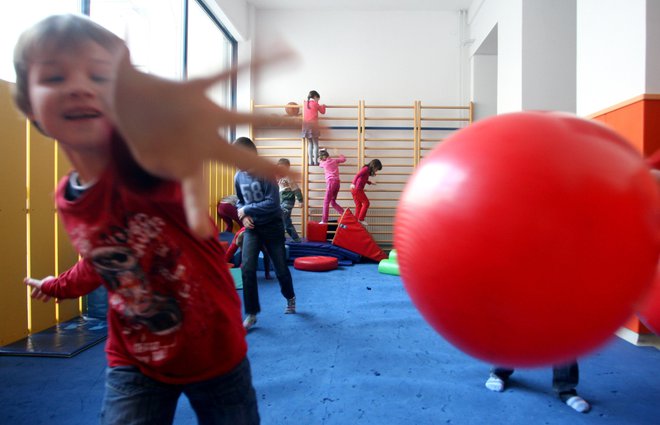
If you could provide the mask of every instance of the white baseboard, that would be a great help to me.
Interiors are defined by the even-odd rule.
[[[656,348],[660,350],[660,336],[653,334],[639,334],[629,329],[622,327],[616,333],[617,336],[626,341],[638,346],[651,346]]]

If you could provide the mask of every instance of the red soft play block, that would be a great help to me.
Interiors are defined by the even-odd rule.
[[[309,221],[307,224],[307,240],[315,242],[327,242],[327,234],[328,224],[322,224],[317,222]]]
[[[347,207],[340,219],[338,225],[332,244],[347,249],[378,262],[388,257],[374,240],[369,232],[360,224],[355,216],[351,212]]]
[[[324,256],[309,256],[305,257],[299,257],[294,260],[294,268],[299,270],[310,271],[327,271],[337,269],[338,265],[338,259],[334,257]]]

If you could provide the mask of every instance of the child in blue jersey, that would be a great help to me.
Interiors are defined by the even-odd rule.
[[[257,281],[257,264],[259,250],[263,243],[266,247],[272,260],[281,289],[281,293],[287,299],[286,314],[295,313],[295,296],[291,274],[288,267],[286,258],[284,228],[280,204],[279,189],[277,182],[254,176],[247,170],[240,170],[236,174],[234,179],[238,200],[238,216],[245,228],[242,251],[242,270],[244,306],[246,317],[243,324],[246,329],[250,329],[257,321],[256,316],[260,311]],[[246,137],[239,137],[233,145],[256,153],[257,149],[252,140]]]

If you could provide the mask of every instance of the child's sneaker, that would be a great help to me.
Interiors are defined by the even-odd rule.
[[[246,331],[253,327],[256,324],[257,320],[257,316],[253,314],[248,314],[244,320],[243,325]]]
[[[485,385],[489,390],[497,392],[501,392],[504,390],[505,384],[503,380],[497,376],[493,374],[491,374],[491,375],[487,381],[486,381]]]
[[[587,413],[591,407],[589,403],[581,397],[576,395],[567,399],[565,402],[568,406],[572,408],[576,411],[582,413]]]
[[[287,299],[287,306],[284,312],[286,314],[295,314],[296,312],[296,298],[294,297],[290,299]]]

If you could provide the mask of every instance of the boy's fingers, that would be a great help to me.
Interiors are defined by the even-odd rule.
[[[264,172],[269,176],[274,175],[272,168],[266,161],[256,163],[243,151],[238,151],[227,143],[223,143],[218,136],[219,129],[235,124],[254,123],[269,123],[275,125],[296,125],[280,117],[276,118],[234,113],[218,106],[203,94],[186,91],[186,83],[169,82],[139,73],[131,71],[126,73],[115,91],[115,101],[117,125],[128,143],[135,158],[147,171],[164,178],[182,179],[190,174],[190,163],[211,159],[239,167],[243,169],[254,168]],[[145,95],[137,98],[133,95],[139,88]],[[160,98],[156,105],[152,98]]]
[[[284,171],[284,174],[292,179],[296,181],[300,181],[302,180],[302,176],[300,172],[295,170],[289,169]]]
[[[45,294],[39,289],[35,287],[33,287],[31,291],[31,297],[37,300],[46,302],[46,301],[50,300],[51,297]]]
[[[238,124],[247,124],[283,127],[300,127],[300,119],[232,112],[213,103],[206,95],[206,88],[228,76],[234,70],[204,79],[181,82],[166,80],[142,73],[134,68],[126,51],[118,55],[118,72],[112,96],[108,101],[111,117],[126,140],[134,157],[145,170],[159,177],[180,180],[191,176],[197,164],[210,159],[250,171],[263,177],[272,178],[278,173],[275,165],[257,156],[234,147],[217,136],[222,128]],[[193,194],[186,209],[189,219],[198,226],[198,233],[207,234],[207,225],[202,223],[200,211],[202,203],[200,197]],[[265,63],[288,58],[291,52],[277,53],[256,62],[255,67]]]
[[[231,145],[225,140],[213,144],[211,153],[212,159],[230,165],[232,165],[242,170],[248,170],[254,174],[271,179],[274,179],[276,175],[281,174],[280,167],[269,161],[260,157],[254,152]]]
[[[205,90],[218,83],[227,80],[233,75],[247,69],[255,71],[264,66],[277,63],[286,62],[292,62],[298,58],[298,55],[292,50],[286,46],[282,45],[270,50],[268,55],[256,58],[249,63],[244,63],[232,68],[207,77],[196,78],[190,81],[194,85],[196,85]]]
[[[46,282],[55,279],[55,276],[46,276],[45,278],[41,279],[36,279],[28,277],[25,277],[23,281],[26,285],[40,287],[43,282]]]
[[[278,176],[286,176],[296,180],[301,179],[301,173],[291,168],[285,169],[259,156],[251,151],[236,147],[224,139],[221,139],[221,142],[213,144],[214,151],[211,159],[230,165],[242,170],[247,170],[256,175],[270,179],[274,179]]]
[[[277,115],[271,115],[247,113],[230,112],[229,118],[233,124],[251,124],[257,127],[293,128],[298,129],[302,127],[302,121],[300,117],[288,117]]]
[[[192,232],[200,238],[205,239],[215,236],[213,227],[211,223],[207,209],[208,205],[208,194],[204,186],[202,168],[195,174],[182,180],[182,187],[183,203],[187,221]]]
[[[120,43],[112,52],[113,57],[112,60],[113,73],[114,77],[110,81],[110,93],[108,97],[104,92],[100,97],[106,109],[105,112],[113,122],[117,122],[115,98],[115,93],[120,80],[119,77],[131,71],[132,67],[130,63],[130,54],[126,45]]]

